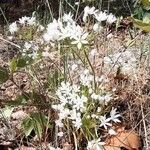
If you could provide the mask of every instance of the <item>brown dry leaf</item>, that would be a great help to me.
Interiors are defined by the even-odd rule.
[[[35,150],[37,149],[33,147],[29,147],[22,145],[20,148],[20,150]]]
[[[25,111],[20,110],[19,111],[12,113],[11,116],[12,118],[18,120],[18,119],[22,119],[26,117],[27,117],[27,113],[23,112]]]
[[[103,147],[107,150],[120,150],[121,146],[123,148],[125,148],[129,150],[139,150],[139,149],[141,146],[140,138],[139,138],[138,134],[134,133],[136,132],[131,132],[130,130],[128,131],[123,131],[119,133],[115,136],[112,136],[109,140],[108,138],[106,142],[107,144]]]
[[[72,144],[66,143],[63,145],[63,150],[72,150]]]

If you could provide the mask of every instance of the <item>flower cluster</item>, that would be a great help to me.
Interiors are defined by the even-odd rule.
[[[34,16],[34,15],[31,17],[27,17],[25,16],[16,21],[9,25],[9,32],[13,35],[18,32],[18,37],[25,40],[23,51],[21,51],[24,56],[26,52],[32,59],[34,59],[38,57],[39,50],[38,45],[38,44],[36,40],[38,39],[40,40],[40,44],[48,46],[46,45],[50,44],[53,48],[57,42],[62,42],[63,40],[64,44],[66,40],[68,44],[76,45],[78,49],[81,49],[83,45],[85,45],[89,43],[88,38],[90,34],[91,33],[87,32],[86,28],[82,27],[73,19],[73,15],[70,13],[67,14],[65,14],[60,18],[58,18],[58,20],[55,19],[47,25],[46,29],[41,25],[38,22]],[[111,14],[108,15],[106,12],[102,12],[98,10],[95,9],[95,7],[91,7],[91,8],[87,6],[84,10],[83,21],[86,22],[88,16],[91,15],[96,19],[96,23],[93,27],[94,31],[98,30],[101,28],[100,23],[102,21],[107,20],[108,23],[113,23],[116,19],[116,17]],[[43,53],[44,57],[49,55],[49,51],[47,51]],[[33,35],[30,34],[35,34],[35,38]],[[31,44],[30,48],[27,47]],[[26,32],[26,28],[29,29]],[[36,36],[39,35],[39,37]],[[44,47],[41,48],[44,49]]]
[[[101,142],[101,141],[100,137],[99,139],[93,140],[88,142],[88,144],[87,149],[90,150],[94,149],[99,150],[103,150],[103,145],[105,145],[105,142]]]
[[[97,9],[96,11],[95,7],[91,7],[91,8],[88,6],[87,5],[84,9],[83,21],[85,22],[87,21],[87,17],[90,15],[92,15],[96,20],[96,22],[93,27],[93,30],[97,32],[97,31],[101,31],[99,30],[103,27],[101,27],[101,23],[102,21],[106,21],[108,24],[112,24],[113,23],[117,20],[115,16],[111,13],[109,15],[105,10],[104,12]]]
[[[38,52],[39,48],[39,46],[35,43],[32,41],[28,41],[30,42],[25,42],[24,47],[22,51],[22,56],[24,56],[28,55],[28,57],[29,57],[34,60],[34,59],[38,58],[39,54]]]
[[[61,83],[57,90],[55,94],[57,101],[53,102],[52,108],[57,112],[55,123],[57,127],[58,131],[57,136],[62,137],[67,126],[69,126],[71,130],[78,131],[80,129],[85,130],[85,128],[91,132],[86,138],[89,140],[87,148],[90,149],[94,147],[97,149],[101,149],[104,144],[98,136],[97,132],[99,128],[102,128],[112,135],[116,132],[111,128],[114,123],[119,123],[121,115],[118,113],[116,108],[111,108],[107,106],[113,99],[113,95],[110,91],[105,88],[105,86],[108,82],[107,77],[103,75],[99,76],[95,73],[90,65],[92,71],[91,73],[89,69],[85,69],[86,64],[80,60],[79,62],[76,61],[73,65],[69,66],[68,69],[76,72],[77,76],[76,85],[74,80],[68,81],[68,77],[66,74],[66,81]],[[9,32],[13,35],[17,35],[17,30],[20,38],[24,40],[24,41],[20,49],[23,57],[27,56],[33,60],[40,58],[50,58],[52,54],[49,54],[50,50],[58,50],[59,46],[66,46],[68,49],[68,45],[75,45],[80,50],[84,45],[89,44],[88,37],[92,37],[93,31],[100,31],[101,27],[101,22],[106,22],[107,24],[111,24],[116,21],[116,17],[112,14],[108,14],[107,12],[103,12],[99,10],[94,7],[88,7],[88,6],[84,8],[83,20],[85,24],[88,16],[93,16],[95,23],[92,32],[86,29],[86,24],[82,27],[73,19],[73,15],[70,13],[62,15],[62,18],[54,19],[45,28],[37,22],[35,17],[23,17],[9,25]],[[119,54],[110,56],[112,58],[106,57],[104,59],[104,63],[112,65],[115,60],[118,59]],[[122,53],[123,57],[128,58],[124,60],[119,58],[119,63],[123,66],[127,66],[127,61],[129,61],[130,53]],[[96,49],[93,49],[87,57],[92,58],[99,55]],[[79,71],[80,72],[76,71],[79,65],[80,67]],[[25,28],[28,28],[29,33],[26,32]],[[133,57],[130,63],[135,61]],[[67,63],[73,60],[67,59]],[[42,69],[42,64],[40,64],[40,68]],[[51,61],[52,61],[56,58],[52,58]],[[96,139],[92,140],[94,136]],[[83,63],[84,67],[80,64]],[[61,71],[61,64],[60,69]]]
[[[62,82],[60,87],[58,89],[56,93],[60,101],[60,104],[56,105],[53,105],[53,108],[59,111],[58,114],[59,118],[60,119],[56,120],[56,125],[60,127],[64,126],[63,125],[62,121],[67,118],[71,120],[75,128],[76,127],[78,129],[80,128],[82,124],[81,117],[81,113],[85,111],[85,107],[84,103],[88,102],[87,101],[87,97],[83,95],[80,95],[80,87],[79,87],[76,85],[71,85],[71,84],[67,82],[67,83]]]
[[[31,26],[36,25],[36,18],[32,16],[33,17],[27,17],[25,16],[21,18],[20,17],[19,21],[16,22],[16,21],[10,24],[9,26],[9,30],[11,34],[13,34],[18,31],[19,27],[17,26],[22,25],[23,26],[27,25]]]
[[[93,76],[90,72],[86,68],[80,77],[80,83],[79,85],[75,84],[72,84],[68,82],[62,82],[60,87],[58,87],[56,94],[58,98],[58,102],[57,103],[53,105],[53,109],[55,109],[58,113],[58,118],[55,122],[58,127],[63,127],[66,122],[67,121],[72,124],[75,129],[77,130],[80,128],[84,127],[84,122],[83,124],[85,118],[91,121],[91,122],[95,120],[96,122],[96,126],[99,127],[104,127],[106,130],[111,127],[113,122],[116,123],[120,122],[119,118],[120,114],[117,113],[116,109],[112,108],[112,109],[107,117],[106,116],[105,112],[103,112],[101,106],[103,106],[107,105],[110,100],[112,100],[112,98],[111,94],[110,94],[105,91],[105,93],[101,92],[100,91],[97,95],[93,89]],[[104,77],[97,77],[97,82],[99,78],[99,83],[103,82]],[[86,89],[87,92],[83,91]]]
[[[73,15],[72,16],[70,12],[69,14],[64,14],[63,18],[58,20],[54,19],[53,22],[49,23],[46,30],[45,35],[44,33],[43,37],[46,42],[53,42],[67,39],[67,38],[71,40],[72,41],[71,44],[77,44],[78,49],[81,49],[83,43],[84,44],[88,44],[88,41],[86,39],[88,35],[89,34],[85,31],[72,19]]]
[[[137,67],[137,60],[132,52],[128,51],[124,51],[126,52],[118,52],[112,55],[111,55],[104,57],[104,62],[107,69],[107,70],[114,68],[112,69],[116,71],[120,66],[122,73],[127,74],[134,73]]]

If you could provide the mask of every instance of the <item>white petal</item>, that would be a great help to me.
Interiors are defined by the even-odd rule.
[[[77,45],[78,49],[81,49],[82,45],[82,43],[80,41]]]
[[[77,44],[79,42],[77,41],[72,41],[71,44]]]
[[[108,133],[111,135],[117,135],[117,132],[115,130],[111,129],[109,129]]]

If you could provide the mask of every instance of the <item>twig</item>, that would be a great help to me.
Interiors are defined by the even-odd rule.
[[[5,39],[1,37],[0,36],[0,40],[1,40],[10,44],[20,49],[21,47],[18,45]]]
[[[145,116],[143,110],[143,106],[141,102],[141,108],[142,118],[144,130],[145,136],[146,150],[148,150],[149,146],[148,141],[148,139],[147,136],[148,138],[146,126],[145,119],[144,120]]]

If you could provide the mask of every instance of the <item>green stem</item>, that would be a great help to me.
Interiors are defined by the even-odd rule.
[[[96,91],[97,86],[96,82],[96,78],[94,69],[91,63],[85,50],[84,49],[84,53],[87,60],[90,66],[93,73],[94,79],[94,90]]]

